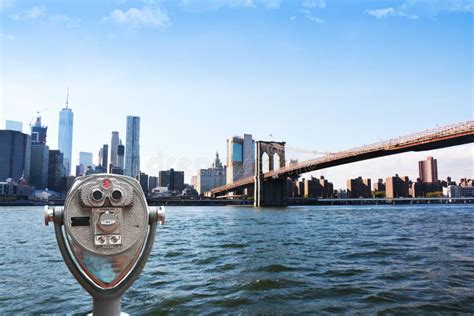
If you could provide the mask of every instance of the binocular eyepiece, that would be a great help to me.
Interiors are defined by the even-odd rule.
[[[65,262],[71,272],[76,279],[93,298],[93,315],[119,315],[121,311],[121,296],[137,278],[143,269],[152,248],[156,233],[157,222],[164,223],[164,207],[148,207],[146,199],[140,185],[135,179],[126,176],[107,174],[98,174],[77,178],[68,193],[63,207],[45,208],[45,223],[54,222],[56,237],[60,251]]]

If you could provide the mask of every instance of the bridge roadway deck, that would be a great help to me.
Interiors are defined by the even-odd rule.
[[[474,120],[437,128],[410,135],[347,150],[326,155],[322,157],[306,161],[267,172],[263,174],[265,180],[290,177],[308,172],[365,160],[411,151],[422,151],[442,148],[470,143],[474,142]],[[254,186],[254,176],[239,180],[227,185],[215,188],[211,192],[212,196],[224,194],[242,188]]]

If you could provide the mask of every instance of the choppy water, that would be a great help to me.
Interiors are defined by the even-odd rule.
[[[456,205],[427,205],[423,206],[332,206],[292,207],[284,209],[256,209],[249,207],[167,207],[167,224],[159,229],[151,259],[139,279],[125,295],[122,310],[131,314],[152,314],[239,313],[243,314],[266,313],[409,313],[474,313],[474,206]],[[85,313],[91,311],[90,298],[75,281],[63,263],[54,236],[53,227],[44,227],[41,207],[0,208],[0,314],[27,313]]]

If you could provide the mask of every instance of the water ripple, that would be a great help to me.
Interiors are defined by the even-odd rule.
[[[168,207],[167,212],[167,224],[158,228],[157,239],[149,261],[140,277],[123,297],[123,310],[134,315],[175,314],[310,314],[474,314],[474,205],[400,205],[372,206],[305,206],[282,209],[254,209],[250,207]],[[0,235],[0,314],[83,314],[91,311],[90,297],[77,283],[64,265],[55,240],[53,230],[42,223],[42,207],[23,207],[19,208],[1,208]]]

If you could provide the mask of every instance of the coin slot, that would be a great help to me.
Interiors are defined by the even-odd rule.
[[[90,217],[71,217],[71,226],[90,226]]]

